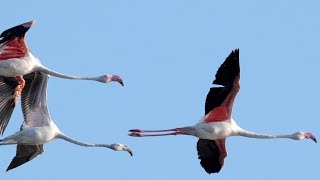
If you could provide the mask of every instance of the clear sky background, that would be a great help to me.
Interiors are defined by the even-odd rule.
[[[118,142],[130,145],[134,151],[133,158],[124,152],[117,152],[100,148],[85,148],[60,140],[45,145],[45,152],[32,161],[9,172],[4,172],[15,154],[15,146],[0,146],[0,179],[6,180],[29,179],[153,179],[157,180],[172,179],[257,179],[261,180],[280,179],[314,179],[319,177],[319,145],[309,140],[299,141],[281,139],[267,140],[259,140],[240,137],[232,137],[227,140],[228,156],[220,173],[208,175],[201,167],[197,158],[196,144],[197,138],[189,136],[176,136],[152,138],[135,138],[127,136],[128,130],[133,128],[156,129],[179,127],[197,123],[204,113],[204,101],[217,69],[233,49],[240,48],[241,88],[235,102],[233,116],[240,126],[248,130],[262,133],[289,134],[298,131],[310,131],[320,138],[319,129],[319,83],[320,2],[316,0],[301,1],[297,0],[240,1],[186,0],[94,0],[88,1],[66,0],[45,1],[31,0],[1,1],[0,31],[30,20],[38,21],[29,31],[26,38],[29,49],[39,57],[44,65],[54,70],[68,74],[77,75],[95,76],[107,73],[113,73],[121,75],[125,83],[125,88],[116,83],[104,84],[95,82],[73,81],[51,77],[49,84],[48,100],[51,116],[60,129],[66,134],[82,141],[97,143],[111,143]],[[4,135],[10,135],[19,129],[22,121],[22,114],[19,106],[15,111]]]

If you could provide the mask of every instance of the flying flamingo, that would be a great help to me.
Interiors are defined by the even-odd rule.
[[[15,156],[7,169],[7,171],[17,167],[31,160],[43,152],[43,144],[47,143],[51,141],[59,138],[75,144],[86,147],[103,147],[111,149],[117,151],[127,151],[132,157],[132,151],[128,146],[121,144],[91,144],[78,141],[71,138],[63,134],[54,123],[49,114],[47,104],[47,85],[49,76],[47,74],[39,72],[34,72],[25,76],[25,80],[27,81],[25,88],[22,92],[21,100],[22,112],[23,110],[24,121],[21,127],[20,131],[1,140],[0,141],[0,145],[4,145],[17,144],[16,156]]]
[[[148,130],[132,129],[129,135],[135,137],[157,136],[174,135],[190,135],[198,137],[199,139],[197,143],[198,158],[200,159],[200,163],[207,173],[218,173],[222,167],[227,154],[226,145],[225,147],[226,138],[230,136],[242,136],[252,138],[266,139],[273,138],[287,138],[295,140],[310,139],[317,142],[315,137],[312,133],[298,132],[287,135],[274,135],[260,134],[247,131],[238,126],[231,116],[233,103],[236,96],[240,88],[239,80],[240,78],[239,55],[239,50],[237,48],[226,58],[225,62],[221,65],[216,74],[213,84],[221,85],[218,87],[212,87],[207,96],[205,106],[205,115],[196,125],[165,130]],[[162,134],[160,133],[152,134],[146,134],[151,132],[170,132]]]
[[[0,76],[1,80],[0,85],[0,102],[1,100],[0,109],[0,134],[3,134],[11,116],[12,112],[25,85],[25,81],[23,76],[32,72],[42,72],[58,77],[67,79],[88,80],[92,80],[104,83],[108,83],[112,81],[115,81],[119,83],[123,86],[123,82],[120,76],[108,74],[97,77],[82,77],[65,75],[51,70],[43,66],[38,58],[33,55],[28,49],[25,42],[25,34],[29,29],[36,21],[30,21],[14,27],[8,29],[1,33],[0,38]],[[10,77],[14,77],[14,82]],[[12,92],[12,87],[14,89]]]

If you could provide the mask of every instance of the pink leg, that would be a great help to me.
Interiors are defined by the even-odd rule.
[[[134,129],[129,130],[129,132],[143,133],[144,132],[164,132],[173,131],[177,131],[178,128],[173,129],[161,130],[148,130]]]
[[[22,76],[18,76],[14,78],[19,82],[19,85],[16,87],[14,95],[15,96],[14,99],[14,105],[16,105],[18,101],[20,95],[25,86],[25,81]]]
[[[133,132],[134,133],[130,133],[129,136],[136,137],[146,137],[150,136],[148,137],[153,136],[162,136],[173,135],[177,135],[180,133],[176,132],[172,133],[160,134],[145,134]]]
[[[163,130],[147,130],[133,129],[128,131],[132,133],[130,133],[129,136],[138,137],[157,136],[161,136],[174,135],[190,135],[194,132],[192,127],[181,127],[183,128],[178,128]],[[142,133],[157,132],[171,132],[169,131],[174,131],[170,133],[160,134],[144,134]]]
[[[219,161],[221,165],[222,167],[224,163],[224,159],[227,157],[227,153],[226,149],[225,142],[226,139],[217,139],[219,140],[215,140],[215,144],[216,144],[219,150],[220,154]]]

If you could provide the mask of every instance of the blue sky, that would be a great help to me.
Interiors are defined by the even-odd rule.
[[[202,169],[197,159],[196,138],[187,136],[148,138],[134,138],[127,136],[127,131],[133,128],[156,129],[177,127],[195,124],[204,113],[204,101],[217,69],[231,51],[240,47],[241,88],[234,105],[233,116],[239,125],[247,130],[264,133],[283,134],[290,134],[297,131],[310,131],[319,137],[319,121],[317,117],[320,105],[318,92],[320,88],[318,81],[320,61],[318,56],[320,39],[319,10],[320,2],[315,0],[306,1],[290,0],[249,1],[173,0],[150,1],[146,0],[81,1],[71,0],[67,1],[59,0],[48,2],[32,0],[17,0],[15,4],[10,1],[1,1],[0,31],[27,21],[34,20],[38,22],[27,32],[27,44],[30,50],[37,55],[45,66],[65,74],[95,76],[107,73],[115,73],[121,75],[125,83],[125,87],[115,84],[66,80],[52,77],[49,82],[48,102],[51,116],[59,127],[65,134],[86,142],[105,143],[121,142],[130,145],[134,151],[133,158],[122,152],[114,152],[108,149],[80,147],[61,140],[45,145],[45,152],[34,160],[5,174],[5,170],[15,154],[15,146],[0,146],[0,178],[10,180],[28,177],[28,179],[114,179],[196,179],[235,179],[305,179],[318,177],[319,145],[311,141],[273,140],[258,140],[239,137],[232,137],[227,140],[228,156],[220,173],[209,175]],[[6,131],[5,136],[13,133],[19,129],[22,121],[22,112],[17,108]]]

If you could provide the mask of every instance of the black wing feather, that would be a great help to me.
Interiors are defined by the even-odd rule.
[[[20,144],[16,146],[18,147],[17,148],[16,155],[11,162],[6,171],[8,171],[22,165],[23,164],[33,159],[39,155],[44,152],[43,145],[24,145]]]
[[[233,50],[224,62],[219,68],[215,76],[216,78],[213,82],[213,84],[216,84],[231,87],[233,86],[233,83],[236,76],[239,75],[240,71],[239,60],[239,49]]]
[[[14,96],[15,90],[19,83],[13,78],[6,77],[0,76],[0,130],[1,136],[4,132],[8,124],[11,117],[13,111],[15,107],[14,102]],[[26,84],[23,90],[21,94],[22,99],[21,104],[22,102],[22,109],[24,117],[25,120],[28,109],[24,107],[30,107],[30,105],[33,101],[35,97],[36,90],[40,81],[39,78],[42,78],[40,72],[33,72],[22,77],[26,80]],[[32,94],[31,98],[26,98],[31,92]]]
[[[215,81],[214,79],[213,84],[221,85],[224,87],[212,87],[207,95],[205,105],[205,114],[208,114],[212,110],[217,107],[221,105],[232,90],[234,81],[236,77],[240,74],[239,57],[239,49],[235,49],[237,50],[232,51],[230,55],[226,59],[222,65],[219,68],[215,76]],[[199,139],[197,143],[198,158],[200,159],[200,163],[207,173],[217,173],[221,170],[222,166],[219,161],[220,153],[214,141],[214,140]]]
[[[209,112],[215,108],[220,106],[223,102],[225,99],[229,94],[232,89],[228,87],[212,87],[207,95],[205,105],[205,115],[209,113]]]
[[[236,77],[240,74],[239,59],[239,49],[235,49],[237,50],[232,51],[230,55],[228,56],[224,62],[219,68],[215,76],[216,78],[213,82],[213,84],[223,85],[225,87],[212,87],[207,95],[205,105],[205,114],[209,113],[209,112],[215,108],[220,106],[231,91],[233,87],[233,83]]]
[[[41,81],[43,77],[40,72],[32,72],[32,73],[25,75],[24,78],[26,82],[25,88],[23,90],[21,94],[21,106],[25,121],[27,121],[27,115],[30,111],[30,110],[33,105],[35,97],[39,88],[38,88]],[[30,161],[39,155],[44,152],[43,145],[44,144],[38,145],[30,145],[19,144],[17,147],[16,155],[12,160],[7,170],[8,171],[24,164],[25,163]],[[20,129],[21,131],[23,128],[23,124]]]
[[[14,98],[15,88],[19,85],[17,81],[13,78],[11,78],[0,76],[0,121],[0,133],[2,136],[7,126],[13,111],[15,107],[14,102]]]
[[[215,140],[199,139],[197,143],[198,159],[200,159],[200,163],[207,173],[211,174],[212,173],[218,173],[221,169],[222,167],[219,161],[220,152],[219,151],[214,141]]]

